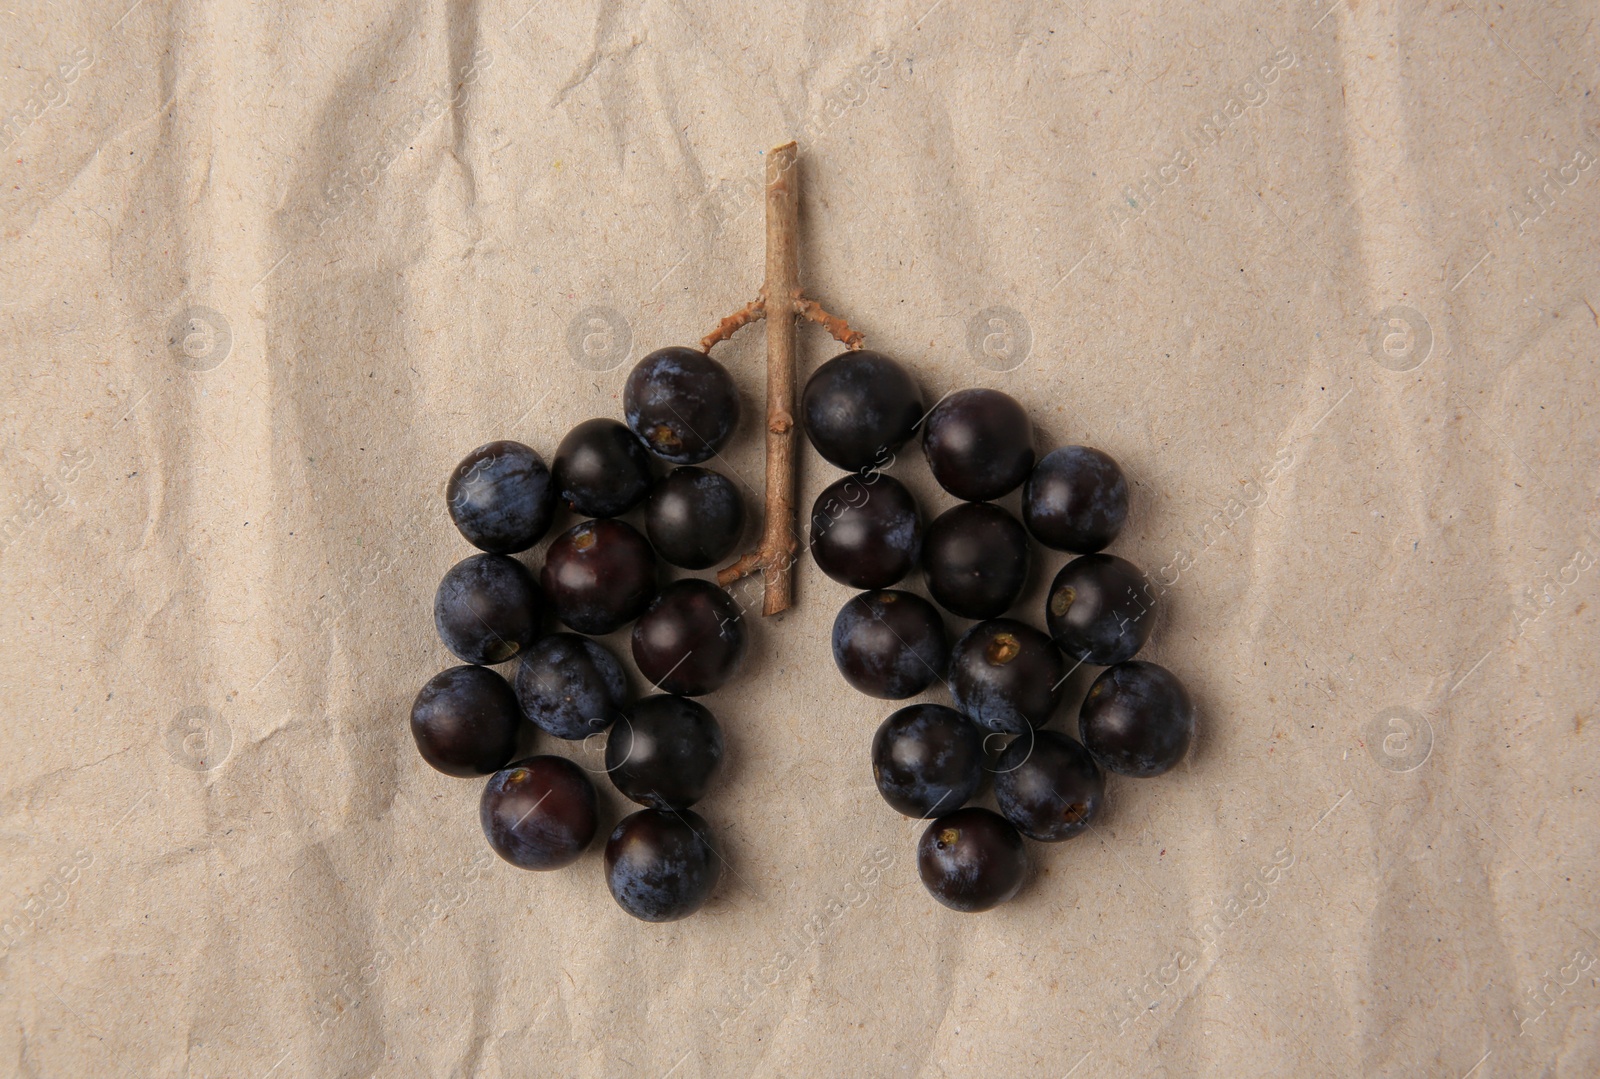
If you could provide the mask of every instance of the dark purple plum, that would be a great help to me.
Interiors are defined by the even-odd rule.
[[[915,695],[946,674],[949,647],[942,618],[932,605],[915,594],[898,590],[880,590],[860,594],[847,602],[837,615],[832,632],[832,648],[837,667],[847,682],[860,692],[881,699],[904,699]]]
[[[650,922],[668,922],[696,913],[706,903],[720,876],[721,860],[711,845],[711,832],[705,820],[691,810],[643,809],[623,819],[612,833],[604,850],[607,884],[616,902],[633,917]]]
[[[951,708],[935,704],[917,704],[898,709],[882,723],[875,734],[871,751],[872,769],[877,788],[891,807],[909,817],[931,817],[957,810],[975,795],[983,778],[985,755],[982,735],[971,721]]]
[[[1038,462],[1025,484],[1022,497],[1022,515],[1027,528],[1039,542],[1053,549],[1080,553],[1097,553],[1117,537],[1127,518],[1129,490],[1125,477],[1113,458],[1099,450],[1084,446],[1065,446],[1052,451]]]
[[[950,692],[957,708],[981,727],[993,732],[1019,734],[1047,723],[1061,703],[1067,669],[1060,652],[1043,632],[1011,619],[996,619],[979,623],[965,633],[952,650],[950,666]]]
[[[1071,660],[1104,666],[1130,660],[1147,641],[1156,621],[1156,599],[1141,571],[1126,559],[1101,553],[1079,556],[1063,566],[1053,581],[1046,600],[1046,624],[1055,643]]]
[[[923,538],[920,558],[927,587],[936,602],[961,617],[982,619],[998,617],[1014,604],[1026,583],[1030,560],[1030,546],[1025,528],[1007,511],[991,503],[969,502],[954,506],[931,521]]]
[[[523,715],[541,730],[561,739],[578,740],[605,729],[613,723],[627,699],[627,681],[622,667],[612,652],[600,643],[577,634],[559,633],[539,638],[524,652],[515,677],[515,691]]]
[[[1104,795],[1104,776],[1089,752],[1077,741],[1059,732],[1040,730],[1014,738],[1002,753],[995,764],[994,793],[1001,814],[1030,839],[1054,843],[1077,835],[1094,822]]]
[[[643,698],[631,707],[609,733],[605,755],[606,771],[619,792],[634,802],[657,809],[686,809],[703,797],[722,760],[725,745],[719,724],[707,708],[688,698],[664,694]]]
[[[1168,771],[1183,759],[1191,743],[1196,721],[1193,701],[1181,681],[1164,667],[1147,661],[1130,661],[1108,667],[1091,686],[1080,709],[1080,734],[1087,749],[1105,770],[1133,777],[1151,777]]]
[[[655,484],[646,506],[646,532],[657,553],[669,564],[689,569],[705,569],[726,558],[734,549],[742,534],[745,521],[744,501],[734,483],[722,474],[696,466],[682,466],[674,469]]]
[[[729,595],[716,584],[697,578],[686,578],[668,584],[635,624],[632,633],[632,653],[641,675],[665,692],[694,697],[714,691],[735,674],[746,652],[747,640],[740,610]]]
[[[449,479],[446,495],[450,514],[462,536],[479,549],[498,554],[512,554],[531,547],[547,532],[555,513],[555,490],[549,469],[540,455],[525,445],[512,441],[495,441],[476,448],[459,463]]]
[[[1018,402],[1005,393],[989,389],[969,389],[950,394],[937,404],[923,423],[923,450],[935,478],[944,489],[962,500],[978,502],[996,499],[1017,488],[1027,477],[1034,463],[1031,422],[1026,412]]]
[[[516,762],[494,774],[485,786],[480,801],[480,824],[492,848],[505,860],[522,869],[551,870],[573,863],[590,844],[598,828],[598,800],[595,788],[579,766],[560,756],[536,756]]]
[[[411,731],[422,758],[437,770],[457,778],[491,774],[504,766],[515,753],[521,725],[521,714],[510,685],[494,670],[479,666],[455,666],[436,675],[426,683],[413,702],[410,723]]]
[[[434,604],[435,625],[442,641],[452,653],[469,664],[496,664],[515,658],[537,635],[542,604],[538,586],[524,564],[507,556],[486,553],[468,557],[447,570],[436,592]]]
[[[711,458],[732,436],[740,417],[740,401],[735,383],[726,368],[706,354],[690,347],[667,347],[648,354],[633,368],[624,386],[624,413],[628,426],[653,454],[675,464],[695,464]]]
[[[918,871],[926,888],[941,904],[961,912],[984,912],[1011,899],[1022,887],[1029,863],[1021,836],[1013,825],[987,808],[967,807],[931,821],[918,843]]]
[[[900,482],[886,475],[874,474],[869,481],[850,475],[823,490],[813,505],[810,536],[811,550],[818,567],[833,580],[861,589],[887,588],[902,579],[914,566],[921,542],[921,517],[914,497]]]
[[[808,380],[802,395],[801,413],[807,438],[822,457],[839,468],[855,472],[886,468],[893,458],[894,452],[912,436],[923,414],[923,398],[914,379],[899,363],[880,353],[868,350],[848,351],[822,364]]]
[[[627,523],[610,519],[598,519],[579,523],[553,540],[546,553],[540,580],[558,618],[567,626],[581,633],[600,635],[613,632],[642,614],[657,593],[657,570],[653,551],[644,537]]]
[[[553,478],[561,498],[578,514],[589,517],[604,518],[614,517],[638,505],[648,494],[653,481],[649,455],[627,427],[611,419],[594,417],[575,426],[559,444],[553,463]]]

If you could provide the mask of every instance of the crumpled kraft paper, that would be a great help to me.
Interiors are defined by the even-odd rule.
[[[1352,0],[1133,9],[1109,3],[753,8],[706,2],[275,5],[141,3],[43,5],[0,14],[0,337],[4,343],[4,776],[0,780],[0,1071],[36,1076],[787,1075],[1593,1075],[1600,1066],[1594,783],[1599,315],[1595,6],[1401,5]],[[704,804],[728,866],[707,910],[668,926],[633,922],[606,895],[599,844],[569,871],[525,874],[491,855],[476,823],[478,786],[426,768],[405,729],[411,697],[449,658],[430,625],[435,583],[468,549],[444,513],[443,480],[466,450],[504,436],[548,454],[576,421],[619,414],[624,375],[651,348],[695,342],[760,287],[763,151],[791,137],[800,141],[802,275],[812,296],[914,370],[928,396],[992,385],[1027,405],[1040,447],[1087,442],[1116,456],[1133,482],[1131,522],[1113,548],[1151,574],[1162,615],[1147,655],[1183,676],[1200,705],[1201,736],[1184,765],[1158,780],[1111,780],[1106,815],[1087,836],[1031,851],[1034,876],[1016,901],[978,917],[939,908],[915,875],[917,834],[873,790],[867,744],[891,706],[850,692],[831,666],[829,627],[849,591],[802,562],[794,610],[752,623],[743,675],[708,699],[729,741],[726,767]],[[761,508],[763,343],[754,330],[717,349],[745,393],[745,425],[720,464]],[[893,467],[931,516],[949,505],[912,444]],[[837,475],[806,448],[802,507]],[[1039,625],[1051,553],[1016,611]],[[802,376],[837,349],[804,328]],[[1073,732],[1082,671],[1055,727]],[[599,746],[552,748],[599,769]],[[601,781],[607,826],[627,809]]]

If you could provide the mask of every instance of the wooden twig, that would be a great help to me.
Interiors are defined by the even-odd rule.
[[[751,322],[765,317],[765,292],[739,310],[721,320],[715,330],[700,341],[700,351],[708,353],[715,344],[729,339],[741,328]]]
[[[798,273],[798,206],[797,147],[793,140],[769,152],[766,173],[766,254],[765,281],[762,291],[767,329],[767,421],[765,522],[760,546],[717,574],[723,587],[760,568],[764,582],[763,614],[771,616],[791,607],[793,595],[793,567],[797,548],[795,488],[796,474],[794,446],[796,363],[796,316],[801,307]]]
[[[760,545],[717,574],[718,582],[725,587],[759,570],[764,580],[763,614],[772,615],[788,609],[793,603],[793,568],[798,550],[795,458],[796,316],[818,323],[850,350],[861,350],[865,338],[840,317],[829,314],[819,304],[803,296],[798,280],[798,219],[797,146],[791,140],[768,154],[766,181],[766,280],[756,300],[721,320],[715,330],[700,342],[705,353],[752,321],[767,319],[767,425],[765,518]]]
[[[817,303],[802,296],[797,296],[800,314],[808,320],[820,324],[837,340],[844,344],[850,350],[861,350],[864,340],[864,335],[858,331],[853,330],[843,318],[829,314]]]

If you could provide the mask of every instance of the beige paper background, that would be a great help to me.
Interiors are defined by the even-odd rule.
[[[1595,776],[1597,350],[1596,4],[1250,3],[739,7],[714,3],[39,3],[1,13],[0,339],[4,349],[4,770],[0,774],[0,1073],[49,1076],[776,1075],[1594,1075],[1600,1068]],[[665,927],[632,922],[606,895],[598,846],[570,871],[526,875],[489,857],[475,821],[478,787],[423,766],[404,726],[412,694],[449,660],[430,627],[432,588],[466,548],[443,514],[442,481],[466,449],[500,436],[546,452],[581,418],[617,414],[627,366],[652,347],[693,341],[754,294],[761,268],[760,152],[792,135],[802,140],[803,275],[813,294],[915,370],[929,396],[981,384],[1017,395],[1037,418],[1040,447],[1086,441],[1116,455],[1134,481],[1133,518],[1115,548],[1171,586],[1150,655],[1185,676],[1203,710],[1202,736],[1186,765],[1158,781],[1114,781],[1101,828],[1035,854],[1036,876],[1015,903],[980,917],[943,911],[915,879],[915,834],[872,790],[866,744],[888,707],[850,692],[832,669],[827,630],[849,592],[804,564],[794,611],[755,623],[744,675],[709,700],[728,733],[730,763],[704,807],[732,868],[703,914]],[[760,486],[761,335],[720,347],[749,406],[726,468]],[[913,447],[895,468],[933,514],[948,504]],[[807,449],[801,479],[806,504],[835,474]],[[1052,555],[1019,610],[1035,622]],[[805,330],[806,371],[833,351]]]

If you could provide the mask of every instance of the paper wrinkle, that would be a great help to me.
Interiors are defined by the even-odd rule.
[[[1361,31],[1340,35],[1340,68],[1366,70],[1363,90],[1348,101],[1346,151],[1353,167],[1334,174],[1360,178],[1360,192],[1344,192],[1353,201],[1360,270],[1367,283],[1363,307],[1372,312],[1413,298],[1402,290],[1436,277],[1437,248],[1420,224],[1428,180],[1417,173],[1404,83],[1406,70],[1391,45],[1402,31],[1399,13],[1388,8],[1363,22]],[[1494,848],[1484,844],[1476,826],[1446,828],[1440,816],[1472,816],[1469,805],[1453,815],[1431,791],[1435,783],[1453,787],[1437,769],[1417,777],[1430,792],[1426,799],[1394,805],[1384,821],[1383,833],[1407,836],[1434,829],[1427,861],[1468,867],[1475,881],[1464,881],[1459,869],[1451,888],[1425,862],[1379,852],[1379,871],[1373,881],[1363,968],[1382,983],[1403,985],[1421,957],[1447,938],[1474,937],[1486,954],[1488,970],[1458,971],[1464,985],[1515,984],[1518,975],[1505,961],[1503,926],[1510,911],[1501,905],[1494,886]],[[1405,415],[1416,396],[1406,397],[1404,382],[1392,382],[1381,388],[1392,454],[1403,461],[1425,457],[1424,430]],[[1362,1041],[1361,1072],[1370,1074],[1401,1065],[1395,1043],[1417,1028],[1412,1011],[1388,1025],[1369,1027]],[[1399,503],[1413,508],[1413,523],[1422,526],[1444,478],[1424,469],[1408,468],[1384,477],[1400,484]],[[1433,360],[1431,374],[1449,402],[1456,373],[1443,357]],[[1444,742],[1434,752],[1442,768],[1459,750]],[[1470,644],[1453,624],[1445,629],[1458,651]],[[1371,46],[1379,50],[1376,62],[1363,62],[1358,54]],[[1466,1043],[1473,1049],[1489,1049],[1480,1034]],[[1449,731],[1442,722],[1434,727],[1434,738],[1447,738]],[[1446,353],[1450,343],[1436,339],[1434,354]],[[1438,957],[1457,970],[1447,954]],[[1440,987],[1447,1000],[1453,990]]]

